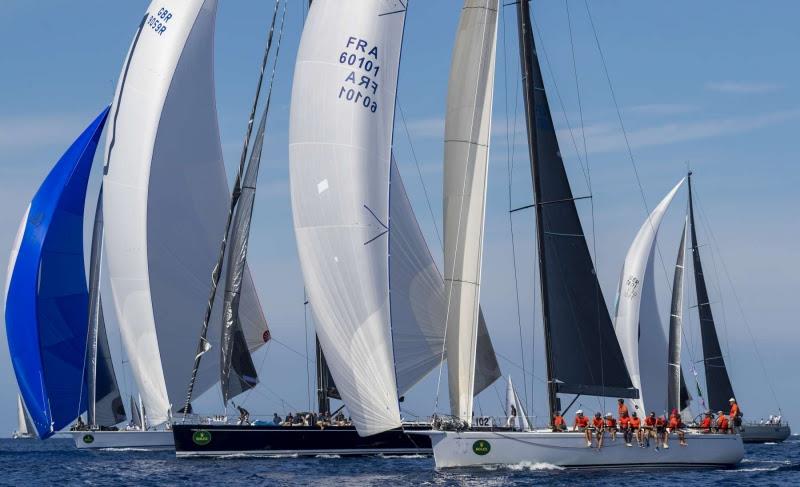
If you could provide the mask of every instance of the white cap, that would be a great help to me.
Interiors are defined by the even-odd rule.
[[[735,402],[735,400],[732,396],[729,400],[729,402]]]
[[[613,417],[612,412],[611,414],[610,412],[606,414],[606,417]]]
[[[579,410],[581,409],[577,410],[576,414],[581,415],[579,414],[583,414],[583,410]]]

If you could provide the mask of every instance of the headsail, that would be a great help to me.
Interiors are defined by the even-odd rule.
[[[509,376],[507,381],[506,402],[505,413],[508,418],[514,418],[513,422],[510,426],[519,431],[526,431],[530,430],[530,426],[524,406],[515,389],[512,382],[511,376]]]
[[[193,363],[198,325],[209,294],[209,280],[223,232],[229,197],[220,142],[215,101],[213,54],[217,0],[161,0],[151,3],[134,38],[118,82],[112,110],[106,150],[104,205],[106,214],[105,249],[111,286],[122,338],[142,400],[153,425],[166,421],[173,401],[179,407]],[[256,347],[266,326],[249,272],[245,269],[241,303],[241,315],[248,344]],[[204,361],[195,391],[199,395],[217,381],[219,368],[218,354],[210,354]],[[209,333],[215,345],[220,335],[218,316]]]
[[[558,392],[601,396],[634,397],[638,394],[633,387],[613,331],[613,327],[597,277],[561,155],[534,42],[528,1],[519,1],[517,5],[518,24],[528,145],[535,199],[536,227],[543,315],[546,342],[550,408],[552,413],[558,408],[556,396]]]
[[[668,411],[685,409],[681,399],[682,376],[681,369],[681,348],[683,316],[684,287],[685,250],[688,227],[688,221],[686,221],[683,228],[674,272],[669,329],[668,358],[668,379],[667,386],[668,390],[667,407]]]
[[[18,422],[17,433],[21,436],[27,436],[35,434],[35,429],[32,425],[22,400],[22,396],[18,394],[17,398],[18,414]]]
[[[32,200],[18,232],[8,269],[5,309],[6,332],[12,362],[21,394],[39,438],[45,439],[66,426],[86,409],[82,392],[83,368],[86,340],[88,301],[84,264],[83,227],[84,207],[89,176],[95,151],[108,113],[107,108],[92,122],[64,154],[47,176]]]
[[[691,182],[691,173],[689,173],[689,219],[691,230],[691,244],[697,302],[703,348],[704,365],[708,398],[708,405],[713,411],[728,410],[729,400],[734,394],[717,334],[701,261],[697,237],[694,213],[694,207]]]
[[[668,207],[684,180],[681,180],[652,211],[638,232],[626,256],[620,279],[615,317],[615,331],[634,386],[640,391],[639,398],[634,400],[634,405],[641,411],[650,410],[662,412],[666,407],[667,342],[657,307],[653,273],[655,242],[659,226]]]
[[[85,370],[85,386],[87,390],[87,423],[91,426],[112,426],[125,421],[126,417],[115,374],[104,321],[100,291],[101,260],[103,241],[103,225],[102,192],[101,188],[96,207],[91,246],[89,270],[89,310]]]
[[[395,98],[406,3],[399,0],[366,0],[346,5],[336,0],[316,0],[308,14],[296,62],[290,114],[290,177],[293,217],[299,256],[321,345],[335,382],[360,435],[369,435],[399,426],[400,422],[390,322],[388,239],[389,217],[389,178]]]
[[[498,10],[498,0],[465,0],[453,52],[448,89],[445,140],[443,202],[444,210],[444,268],[448,378],[451,414],[471,423],[472,413],[478,323],[485,206],[494,81]]]

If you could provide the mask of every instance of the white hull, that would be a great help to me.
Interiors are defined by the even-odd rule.
[[[514,465],[528,463],[534,464],[538,463],[564,467],[601,468],[652,468],[681,466],[690,467],[719,467],[732,466],[740,462],[744,455],[743,443],[739,435],[715,434],[686,434],[688,446],[680,446],[675,435],[670,438],[670,448],[655,450],[653,439],[649,448],[639,448],[634,441],[634,447],[627,447],[619,434],[613,443],[607,435],[603,449],[587,448],[584,434],[580,432],[555,433],[547,431],[517,432],[484,432],[478,431],[456,432],[444,432],[437,431],[425,433],[431,437],[436,468],[467,467],[486,465]],[[474,448],[479,441],[483,442],[476,449],[484,454],[475,453]]]
[[[12,439],[35,439],[35,436],[32,435],[27,433],[21,433],[16,431],[12,433]]]
[[[781,442],[787,439],[791,433],[790,427],[785,424],[744,424],[740,431],[742,438],[745,443],[756,443]]]
[[[75,431],[70,433],[77,449],[106,449],[131,448],[153,450],[174,449],[174,439],[171,431]]]

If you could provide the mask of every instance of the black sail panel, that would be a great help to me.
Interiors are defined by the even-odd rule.
[[[528,141],[534,190],[544,323],[547,342],[549,378],[553,383],[550,394],[552,408],[556,392],[606,396],[635,397],[639,394],[632,385],[597,278],[561,156],[535,48],[528,2],[522,0],[517,5],[519,35]]]
[[[681,367],[681,348],[683,312],[684,280],[685,251],[687,223],[685,223],[678,251],[674,273],[669,328],[668,357],[668,402],[668,410],[681,409],[680,404],[682,391],[681,386],[685,389],[685,383],[683,379]]]
[[[101,426],[113,426],[126,420],[126,415],[122,398],[116,378],[103,315],[101,300],[99,311],[97,354],[95,409],[96,425]]]
[[[729,399],[734,396],[732,387],[725,363],[717,334],[703,271],[697,239],[693,205],[691,178],[691,173],[689,177],[689,201],[692,253],[697,301],[703,351],[705,374],[709,408],[715,411],[726,411],[729,406]]]

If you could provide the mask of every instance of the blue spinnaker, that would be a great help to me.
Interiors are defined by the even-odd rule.
[[[68,425],[87,408],[82,385],[88,318],[88,295],[84,263],[83,219],[88,180],[95,152],[108,112],[107,107],[82,133],[51,170],[32,200],[20,231],[17,251],[10,266],[5,311],[7,338],[11,357],[19,388],[39,438],[44,439]]]

